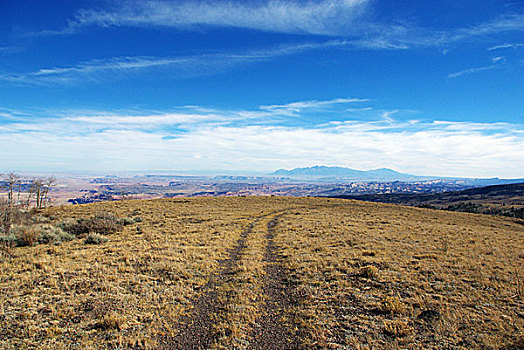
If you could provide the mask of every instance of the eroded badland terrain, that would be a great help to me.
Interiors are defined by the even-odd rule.
[[[524,225],[517,219],[336,199],[260,197],[221,197],[217,198],[165,199],[106,202],[84,205],[47,208],[38,213],[38,222],[69,229],[75,237],[60,244],[39,244],[17,247],[5,243],[0,258],[0,348],[93,349],[97,348],[126,349],[522,349],[524,345]],[[123,219],[124,226],[110,234],[91,235],[77,226],[94,215],[108,213]]]

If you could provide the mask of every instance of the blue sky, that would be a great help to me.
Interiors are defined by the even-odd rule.
[[[404,172],[426,175],[486,177],[524,177],[524,1],[398,1],[358,0],[275,1],[102,1],[0,1],[0,146],[1,170],[91,171],[165,171],[216,169],[220,170],[265,171],[322,164],[364,169],[387,167]]]

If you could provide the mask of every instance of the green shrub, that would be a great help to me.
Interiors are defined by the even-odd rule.
[[[91,232],[87,237],[84,242],[86,244],[100,244],[104,243],[108,241],[108,238],[100,234]]]
[[[4,234],[0,235],[0,245],[4,246],[5,247],[15,247],[13,246],[17,245],[17,239],[15,235],[11,233],[7,233],[9,234]]]
[[[139,223],[143,221],[141,217],[139,216],[135,217],[133,219],[135,223]]]
[[[40,215],[36,215],[31,218],[31,219],[33,222],[37,224],[48,223],[51,221],[48,217]]]
[[[54,225],[65,231],[70,232],[71,228],[79,222],[75,219],[71,218],[67,218]]]
[[[135,220],[131,218],[122,218],[120,221],[120,223],[124,226],[131,225],[135,223]]]
[[[62,230],[61,228],[50,224],[39,224],[37,225],[13,225],[10,230],[9,234],[4,236],[1,240],[5,243],[12,244],[18,246],[32,246],[39,243],[42,244],[53,244],[57,245],[63,243],[61,242],[73,240],[75,236]]]
[[[48,224],[39,225],[34,227],[34,228],[39,231],[39,235],[38,242],[45,244],[53,244],[57,245],[64,241],[70,241],[76,238],[71,234],[64,231],[59,227]]]

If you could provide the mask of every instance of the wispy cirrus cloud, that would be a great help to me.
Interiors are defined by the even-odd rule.
[[[8,144],[10,148],[0,148],[0,157],[6,160],[2,166],[12,169],[33,168],[77,169],[78,159],[82,159],[82,167],[87,170],[172,170],[227,169],[271,171],[277,168],[327,164],[366,169],[387,166],[401,171],[427,175],[488,177],[486,176],[521,177],[524,166],[524,124],[436,121],[430,122],[417,120],[403,121],[381,119],[381,110],[368,111],[376,118],[358,119],[334,120],[328,123],[305,124],[290,126],[275,119],[282,116],[280,109],[266,109],[262,106],[247,110],[224,111],[194,106],[180,108],[179,112],[136,114],[97,113],[92,115],[68,113],[58,116],[43,118],[20,117],[16,123],[3,124],[0,128],[0,142]],[[343,110],[348,102],[355,99],[346,98],[321,101],[301,101],[283,105],[301,105],[300,114],[322,107]]]
[[[351,98],[336,98],[338,99],[326,100],[313,100],[294,102],[285,104],[275,105],[268,105],[259,107],[263,110],[272,111],[272,112],[287,115],[296,115],[300,112],[307,109],[311,109],[328,108],[332,107],[336,105],[343,105],[352,103],[365,102],[369,102],[371,99]]]
[[[84,9],[78,12],[74,18],[70,20],[68,27],[58,31],[41,32],[40,34],[71,34],[86,26],[101,26],[170,27],[182,29],[192,29],[204,26],[233,27],[284,33],[334,35],[350,30],[355,18],[359,17],[365,10],[368,0],[292,1],[271,0],[264,2],[220,1],[209,2],[149,0],[150,1],[128,1],[118,3],[113,9],[107,10]]]
[[[458,41],[467,38],[489,35],[506,32],[517,32],[524,31],[524,14],[504,14],[484,23],[478,24],[478,25],[465,28],[461,28],[447,34],[450,36],[447,40],[451,40]]]
[[[282,1],[274,0],[258,2],[224,1],[203,2],[185,1],[150,0],[146,1],[129,1],[116,3],[112,8],[103,10],[85,9],[78,11],[65,29],[38,32],[31,35],[43,35],[72,34],[91,26],[102,27],[122,26],[135,27],[159,27],[189,30],[218,27],[251,29],[261,31],[294,34],[306,34],[341,37],[351,41],[352,47],[371,49],[404,49],[415,47],[440,46],[505,32],[524,31],[524,14],[503,14],[483,23],[467,27],[442,30],[420,27],[407,22],[389,22],[377,21],[372,15],[374,4],[369,0]]]
[[[322,111],[327,112],[336,112],[343,111],[346,105],[367,102],[372,100],[357,98],[338,98],[329,100],[311,100],[301,101],[280,105],[260,106],[251,110],[219,109],[197,106],[181,106],[167,112],[131,110],[127,111],[112,111],[68,110],[59,111],[53,110],[14,111],[7,109],[0,108],[0,117],[4,115],[11,121],[5,130],[18,131],[26,131],[61,130],[64,135],[77,132],[98,132],[106,130],[132,130],[136,129],[153,131],[180,129],[186,130],[206,124],[215,126],[219,125],[223,126],[240,124],[247,125],[274,125],[285,122],[286,118],[293,118],[301,113],[305,114]]]
[[[493,64],[485,66],[472,68],[471,68],[460,71],[453,73],[448,74],[448,78],[456,78],[461,76],[474,74],[479,72],[491,70],[499,68],[500,67],[496,64]]]
[[[509,43],[505,43],[507,44],[502,44],[494,46],[491,47],[486,50],[490,51],[504,49],[519,48],[524,47],[524,43],[515,43],[511,44]]]
[[[120,78],[130,73],[137,73],[155,70],[164,71],[168,69],[172,78],[213,74],[217,74],[236,66],[292,55],[311,50],[319,50],[331,48],[346,48],[352,43],[342,40],[332,40],[324,42],[315,42],[276,46],[271,48],[247,50],[242,52],[231,53],[215,53],[173,57],[118,57],[107,59],[95,59],[68,67],[59,67],[43,68],[36,71],[16,73],[0,73],[0,80],[14,83],[48,85],[59,84],[71,84],[83,82],[95,82],[103,80]]]

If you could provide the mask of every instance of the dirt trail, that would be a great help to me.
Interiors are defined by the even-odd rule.
[[[193,308],[191,313],[179,321],[178,332],[175,337],[166,339],[163,343],[165,349],[178,349],[182,350],[197,349],[207,349],[222,336],[224,331],[215,328],[217,317],[220,313],[225,311],[225,307],[234,296],[232,293],[226,293],[225,300],[219,301],[220,297],[225,297],[218,292],[220,286],[234,281],[235,267],[240,259],[242,254],[246,247],[246,240],[248,236],[252,231],[257,222],[266,215],[257,218],[246,227],[242,232],[234,247],[228,250],[229,255],[227,259],[221,261],[219,271],[216,275],[212,276],[207,284],[202,287],[200,296],[193,300]]]
[[[221,314],[227,313],[226,308],[236,296],[234,290],[225,292],[220,290],[222,286],[235,282],[236,274],[236,268],[247,246],[246,241],[256,224],[263,218],[280,213],[278,212],[271,212],[254,218],[252,222],[246,226],[240,235],[233,248],[228,250],[228,257],[220,262],[219,272],[212,276],[207,284],[202,287],[199,296],[192,301],[193,308],[190,314],[180,319],[177,326],[178,332],[176,336],[164,339],[161,342],[163,348],[168,349],[178,349],[182,350],[197,349],[207,349],[217,342],[220,337],[226,335],[227,330],[217,329],[215,326]]]
[[[262,315],[256,322],[253,328],[252,339],[250,343],[249,349],[262,349],[266,350],[275,349],[296,349],[300,348],[300,328],[294,322],[293,308],[298,305],[299,301],[296,294],[296,284],[291,278],[290,271],[285,268],[281,263],[281,257],[274,242],[274,232],[278,218],[281,214],[268,222],[266,238],[267,242],[265,254],[266,272],[263,290],[264,296],[266,300],[263,307]]]

